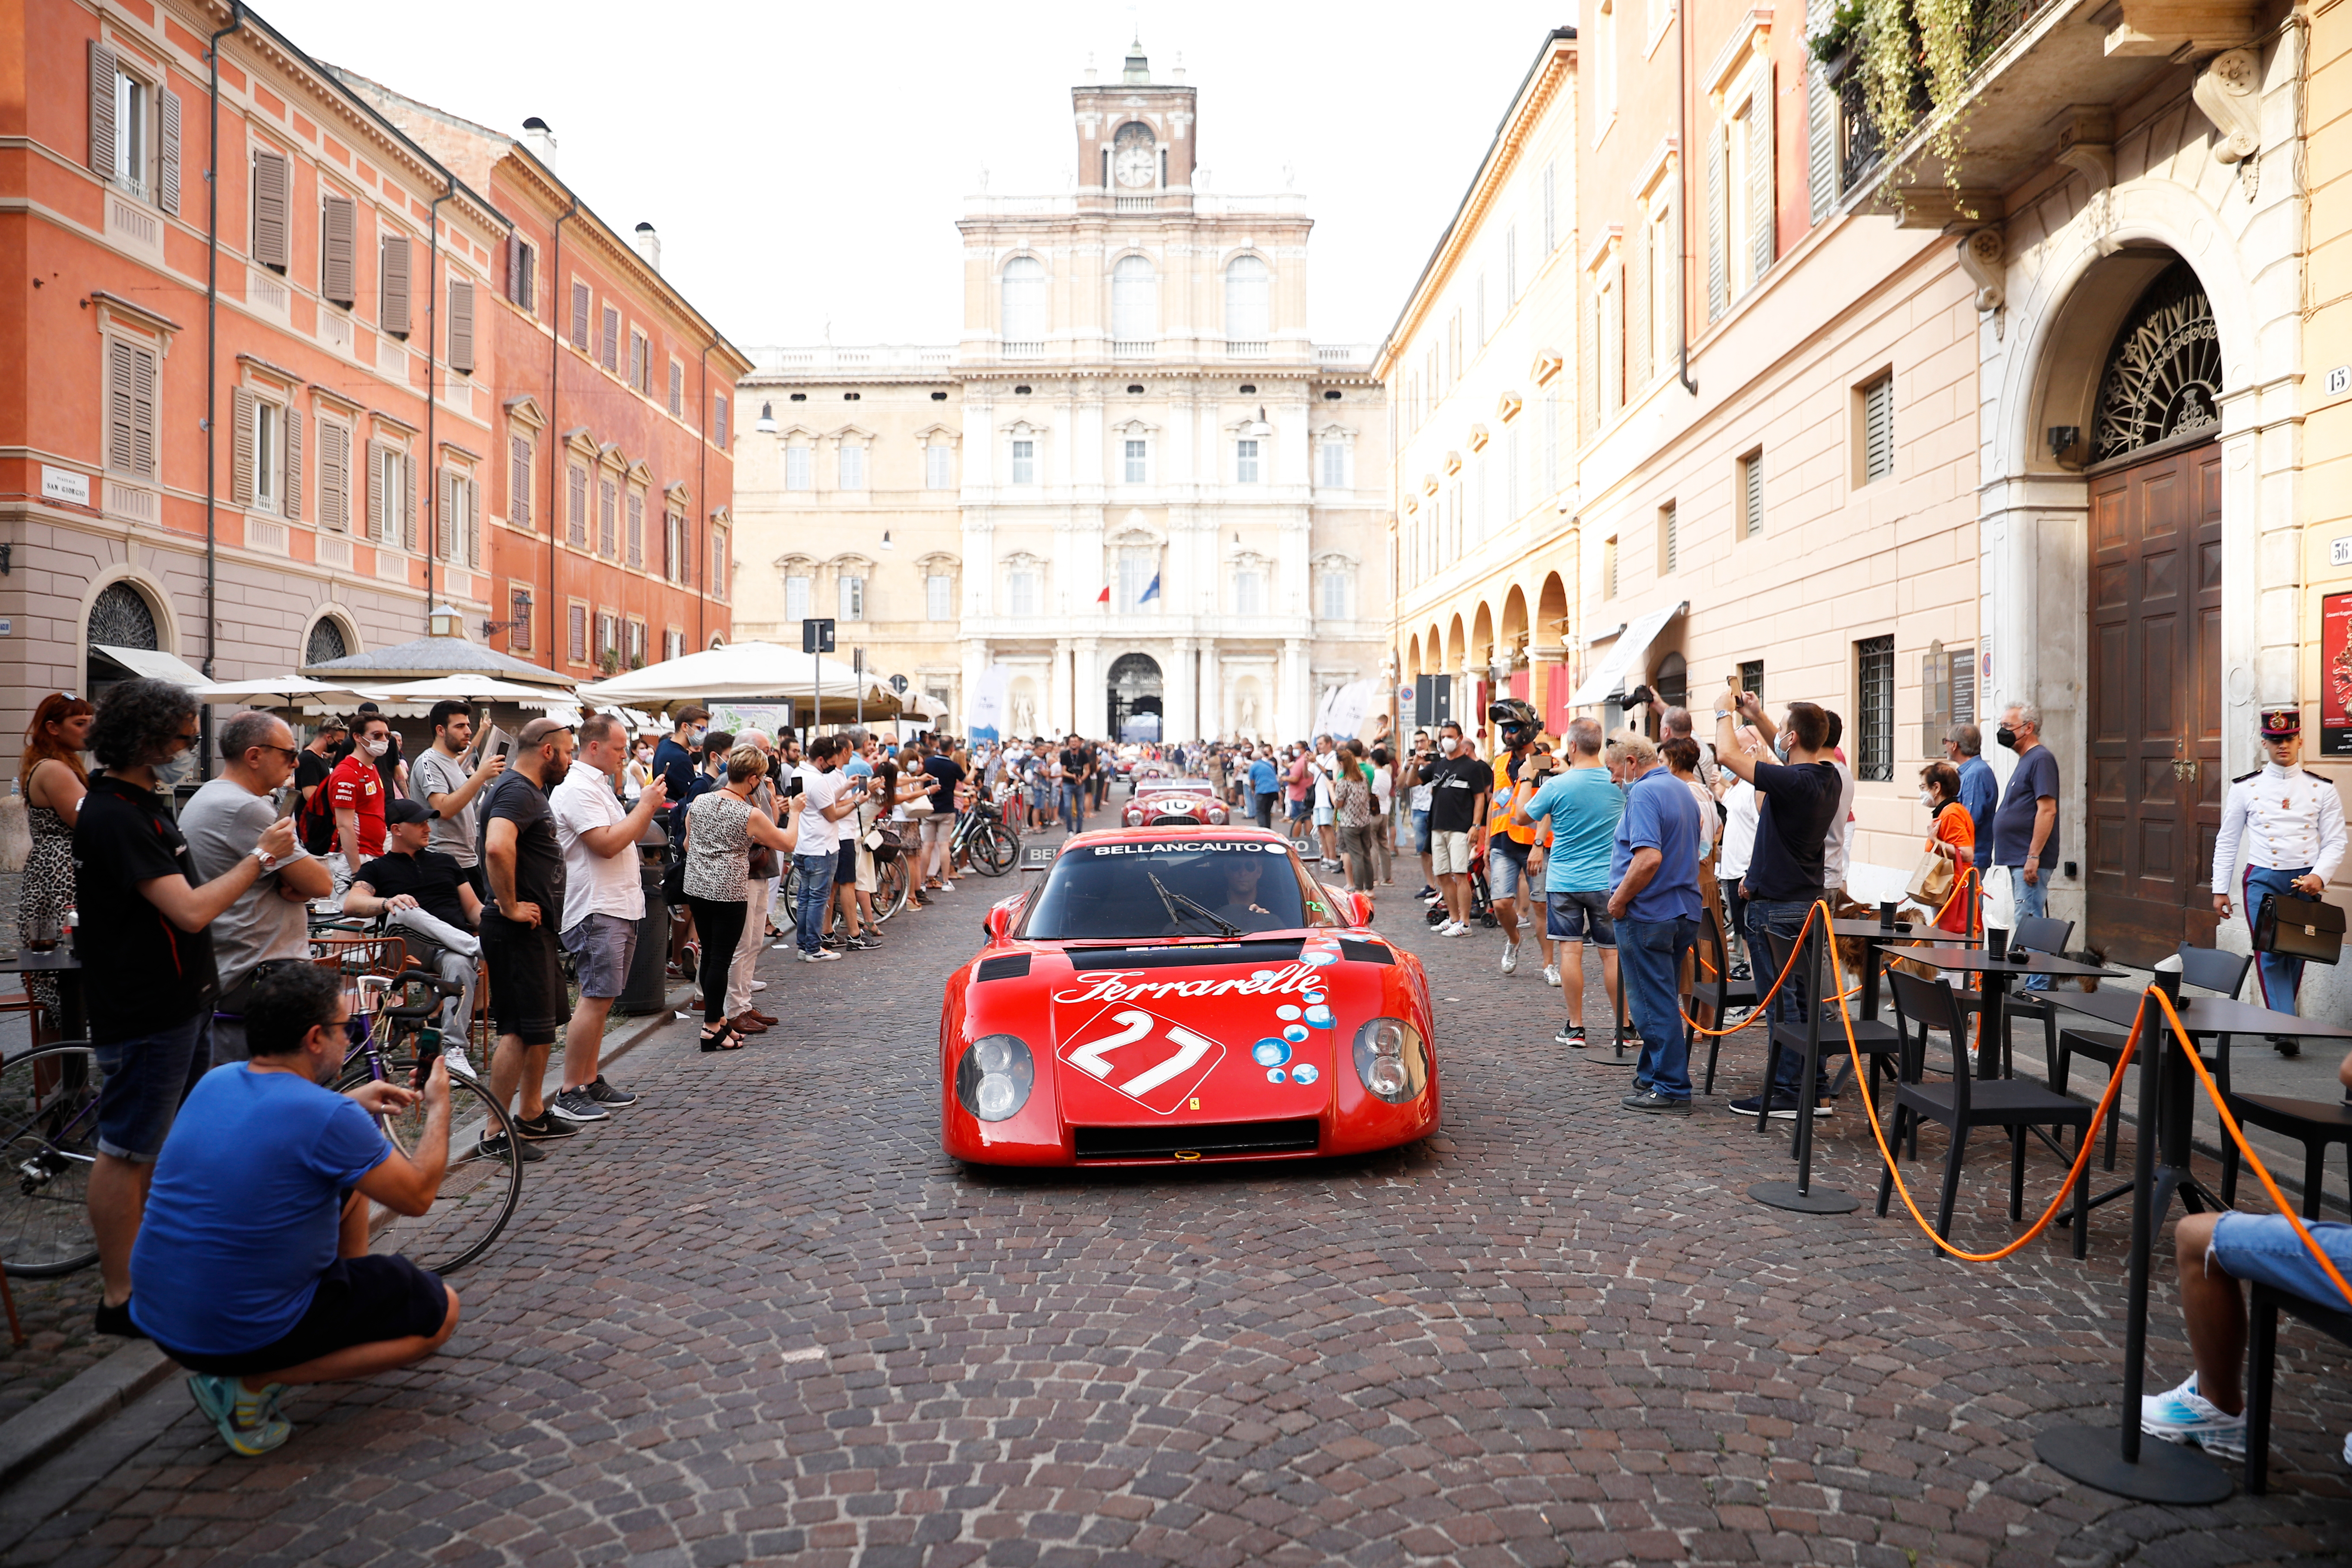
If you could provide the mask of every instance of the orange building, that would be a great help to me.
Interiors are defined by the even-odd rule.
[[[657,235],[642,222],[626,241],[556,176],[554,137],[531,120],[520,142],[339,69],[340,79],[490,199],[513,225],[495,266],[497,301],[485,305],[483,332],[495,370],[489,484],[491,642],[518,657],[585,679],[709,647],[729,636],[734,384],[751,363],[661,276]]]
[[[26,705],[49,689],[89,689],[134,668],[191,664],[233,679],[424,633],[434,599],[478,615],[488,604],[480,507],[483,461],[499,418],[476,314],[487,301],[508,226],[488,201],[354,97],[252,12],[181,2],[93,9],[56,0],[11,6],[0,54],[0,189],[1,338],[12,345],[0,401],[0,654],[8,668],[0,726],[21,726]],[[128,662],[90,651],[102,645],[132,651]]]

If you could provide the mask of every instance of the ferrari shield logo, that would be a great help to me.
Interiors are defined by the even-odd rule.
[[[1176,1021],[1137,1006],[1114,1005],[1106,1007],[1075,1027],[1065,1030],[1059,1059],[1160,1115],[1171,1115],[1181,1108],[1227,1055],[1224,1044]]]

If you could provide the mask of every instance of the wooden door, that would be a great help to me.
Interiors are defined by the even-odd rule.
[[[2221,800],[2220,671],[2221,463],[2219,444],[2208,444],[2098,476],[2090,484],[2088,823],[2082,847],[2087,873],[2087,941],[2115,960],[2143,965],[2171,952],[2179,942],[2210,942],[2215,922],[2207,889]]]

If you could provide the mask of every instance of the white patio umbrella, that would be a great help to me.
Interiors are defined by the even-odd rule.
[[[696,652],[581,687],[576,695],[582,702],[597,706],[660,704],[685,700],[744,701],[784,697],[814,704],[821,695],[824,718],[842,719],[856,711],[860,677],[851,665],[755,639]],[[867,681],[863,698],[867,715],[885,718],[898,712],[898,698],[878,681]]]
[[[541,687],[520,684],[481,674],[461,672],[373,689],[371,694],[377,700],[413,704],[446,700],[506,700],[538,707],[569,703],[572,694]]]
[[[306,702],[356,700],[372,694],[354,686],[293,676],[285,676],[212,683],[194,689],[193,695],[202,702],[219,703],[241,702],[252,706],[289,707]]]

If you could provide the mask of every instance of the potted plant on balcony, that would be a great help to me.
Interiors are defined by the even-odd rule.
[[[1864,0],[1842,0],[1807,27],[1807,48],[1819,66],[1825,84],[1834,89],[1851,71],[1855,62],[1857,37],[1864,16]]]

